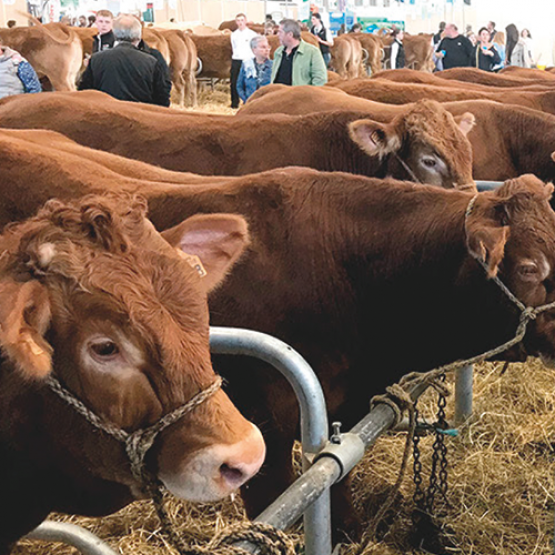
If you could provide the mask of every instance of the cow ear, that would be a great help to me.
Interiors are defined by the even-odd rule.
[[[496,275],[504,256],[504,250],[509,234],[507,206],[504,202],[498,202],[492,207],[488,207],[488,213],[471,214],[466,222],[467,244],[469,252],[478,259],[486,264],[488,277],[492,277]]]
[[[474,128],[476,121],[475,117],[471,112],[466,112],[460,116],[454,117],[455,121],[458,125],[463,134],[466,135]]]
[[[244,218],[236,215],[226,214],[203,214],[193,216],[172,228],[162,232],[162,236],[172,245],[187,255],[197,256],[202,264],[199,268],[199,273],[204,274],[203,280],[208,292],[220,284],[229,270],[238,259],[250,242],[247,223]]]
[[[37,281],[29,281],[21,283],[8,279],[0,281],[0,346],[7,357],[16,364],[23,376],[29,379],[38,379],[45,378],[52,370],[51,347],[43,337],[50,324],[51,314],[49,298],[46,287]]]
[[[349,133],[352,140],[363,150],[371,156],[383,156],[399,149],[401,145],[400,138],[392,126],[386,124],[382,124],[371,120],[358,120],[349,123]]]

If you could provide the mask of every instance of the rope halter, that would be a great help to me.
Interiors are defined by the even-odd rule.
[[[130,463],[130,468],[134,478],[142,485],[143,489],[153,481],[149,479],[145,463],[145,457],[158,435],[164,430],[192,411],[215,394],[221,388],[222,380],[219,375],[212,384],[192,397],[188,402],[162,417],[159,421],[149,427],[137,430],[130,433],[115,425],[104,420],[91,410],[71,392],[67,389],[53,376],[48,376],[46,385],[55,393],[96,428],[104,432],[124,444],[126,453]]]

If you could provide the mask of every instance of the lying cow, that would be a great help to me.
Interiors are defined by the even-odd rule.
[[[145,216],[145,201],[131,195],[117,196],[90,196],[69,204],[51,200],[34,218],[6,229],[0,237],[0,391],[0,473],[3,481],[0,502],[0,554],[6,555],[15,541],[38,525],[52,510],[93,515],[111,513],[142,495],[142,485],[131,471],[124,444],[93,427],[74,407],[59,398],[50,382],[53,377],[105,422],[130,433],[150,426],[211,387],[211,396],[160,434],[146,460],[149,473],[154,473],[174,495],[197,502],[223,498],[257,472],[264,458],[264,444],[258,429],[244,419],[220,389],[210,363],[206,290],[215,287],[248,243],[245,221],[241,217],[226,215],[197,216],[184,221],[180,248],[199,255],[208,273],[204,284],[196,270],[162,239]]]
[[[431,99],[441,102],[478,99],[485,100],[492,100],[506,104],[513,104],[543,111],[555,115],[555,91],[532,92],[528,91],[508,90],[490,91],[486,92],[465,88],[463,84],[462,88],[450,88],[414,83],[400,83],[376,79],[359,79],[348,81],[341,81],[326,85],[338,88],[352,95],[375,101],[393,104],[404,104],[414,102],[423,99]]]
[[[528,79],[515,74],[513,75],[505,73],[496,73],[482,70],[475,68],[466,68],[457,67],[435,73],[436,77],[447,80],[453,80],[456,82],[464,82],[470,84],[479,84],[496,87],[518,87],[527,86],[531,84],[542,84],[549,87],[551,80],[541,79]]]
[[[316,117],[265,116],[254,119],[187,113],[157,109],[151,110],[135,103],[124,103],[98,92],[44,95],[30,103],[24,95],[0,102],[0,126],[6,128],[45,128],[61,132],[81,144],[152,163],[169,169],[203,174],[238,175],[289,165],[307,166],[322,170],[343,171],[368,175],[407,178],[445,187],[473,187],[471,168],[471,147],[464,134],[472,127],[463,123],[460,128],[449,114],[436,102],[423,102],[403,111],[387,125],[360,118],[355,114],[322,114]]]
[[[465,216],[473,194],[340,173],[325,173],[303,168],[288,168],[234,179],[229,183],[210,184],[210,180],[187,187],[127,180],[124,185],[147,195],[153,221],[171,243],[179,243],[181,221],[186,215],[227,210],[246,216],[252,236],[252,245],[224,284],[212,293],[209,299],[213,324],[243,326],[273,334],[299,350],[317,372],[325,391],[331,417],[348,427],[367,412],[369,398],[410,370],[427,370],[446,362],[478,353],[513,337],[520,315],[488,276],[497,273],[525,304],[536,305],[555,300],[555,215],[548,203],[553,188],[528,175],[508,182],[499,191],[479,194],[469,216]],[[290,448],[297,429],[298,417],[295,398],[277,372],[256,361],[243,366],[234,357],[216,361],[229,380],[235,402],[264,426],[269,452],[264,473],[243,493],[251,514],[256,513],[280,493],[292,476]],[[1,212],[22,195],[21,183],[26,183],[27,210],[52,192],[72,196],[103,188],[119,187],[111,172],[88,160],[86,148],[80,157],[20,139],[0,134]],[[505,356],[509,360],[537,354],[549,361],[555,360],[555,321],[550,311],[531,323],[523,343]],[[486,259],[487,274],[475,260],[475,256]],[[348,527],[354,523],[343,513],[341,522]]]
[[[445,103],[441,105],[458,120],[462,120],[470,112],[475,118],[475,125],[467,136],[472,146],[473,174],[475,179],[500,181],[526,173],[533,173],[545,181],[555,181],[555,164],[550,156],[555,150],[555,116],[519,106],[501,104],[494,101],[470,100]],[[281,113],[294,115],[309,114],[317,118],[316,112],[345,110],[376,121],[387,123],[397,116],[407,105],[400,106],[380,103],[349,95],[338,89],[326,87],[315,89],[311,87],[287,87],[283,85],[268,85],[254,94],[246,105],[240,109],[237,117],[249,117],[254,114],[277,114]]]

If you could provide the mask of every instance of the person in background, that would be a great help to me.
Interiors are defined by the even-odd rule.
[[[113,29],[113,14],[108,10],[99,10],[96,15],[95,27],[98,29],[98,34],[93,39],[93,53],[113,48],[115,40]]]
[[[266,24],[270,24],[275,27],[277,25],[271,14],[266,14],[264,23]]]
[[[517,27],[513,24],[508,24],[505,29],[506,37],[506,61],[507,65],[514,65],[512,61],[512,56],[513,52],[519,41],[519,35]]]
[[[78,19],[78,26],[82,28],[87,27],[87,19],[85,15],[81,15]]]
[[[17,24],[18,23],[14,20],[8,20],[6,24],[8,29],[14,28]]]
[[[524,27],[521,32],[521,38],[527,50],[526,56],[531,60],[531,66],[529,67],[533,67],[537,64],[537,60],[534,58],[532,37],[530,31]],[[539,58],[541,56],[538,56],[538,60]]]
[[[349,32],[352,33],[359,33],[363,32],[363,28],[361,24],[357,22],[358,23],[354,23]]]
[[[90,15],[88,18],[88,27],[90,28],[94,26],[96,20],[96,16],[94,15]]]
[[[0,98],[25,93],[39,93],[42,89],[37,75],[33,68],[26,59],[21,56],[18,52],[4,45],[0,41]]]
[[[433,42],[434,46],[438,44],[441,40],[443,38],[443,34],[445,30],[446,24],[447,23],[443,21],[439,23],[439,27],[438,31],[433,37]]]
[[[301,39],[301,28],[295,20],[285,19],[280,24],[278,34],[281,45],[274,54],[271,83],[276,83],[295,86],[300,85],[308,85],[323,86],[327,81],[327,69],[320,50],[314,46],[307,43]]]
[[[437,58],[441,59],[443,65],[443,69],[448,69],[456,67],[469,67],[473,66],[473,59],[474,49],[469,39],[460,34],[456,25],[451,23],[445,26],[445,36],[438,44],[435,50]]]
[[[247,27],[247,19],[245,14],[240,13],[234,18],[238,28],[231,34],[232,56],[232,62],[230,76],[231,100],[231,108],[235,109],[239,107],[239,97],[237,91],[237,81],[243,62],[254,57],[250,45],[250,41],[258,34]]]
[[[269,84],[271,79],[272,67],[272,60],[269,59],[270,51],[270,46],[266,37],[258,35],[251,39],[251,48],[255,57],[243,62],[238,78],[237,85],[237,91],[240,98],[245,103],[251,95],[261,87]]]
[[[391,45],[390,64],[391,69],[400,69],[405,67],[405,52],[403,44],[404,35],[404,31],[400,29],[395,29],[392,34],[393,40]]]
[[[479,41],[475,48],[474,55],[474,66],[485,71],[493,71],[493,67],[498,64],[499,64],[501,59],[497,50],[494,45],[490,41],[490,34],[487,28],[484,27],[479,30],[478,37]]]
[[[505,34],[501,31],[497,31],[493,40],[492,43],[499,55],[500,61],[493,66],[492,71],[496,72],[499,71],[505,67],[506,56],[505,41]]]
[[[164,106],[170,106],[171,81],[169,85],[155,57],[138,49],[142,33],[142,27],[140,21],[134,16],[124,13],[114,20],[114,34],[117,45],[113,48],[95,53],[91,58],[79,85],[79,90],[95,89],[106,93],[120,100],[149,103]]]
[[[320,13],[316,12],[311,16],[312,27],[310,31],[317,39],[326,67],[328,67],[331,59],[330,47],[333,46],[333,39],[328,30],[324,27]]]
[[[518,31],[514,24],[509,24],[506,29],[507,35],[507,60],[510,65],[526,68],[532,68],[533,62],[528,47],[525,41]],[[514,41],[514,45],[509,55],[509,45],[513,43]]]
[[[472,32],[467,38],[469,39],[473,47],[475,47],[476,46],[478,42],[478,38],[475,33]]]
[[[489,21],[486,27],[488,31],[490,34],[490,42],[494,42],[495,36],[497,32],[495,28],[496,26],[495,22],[491,21]]]

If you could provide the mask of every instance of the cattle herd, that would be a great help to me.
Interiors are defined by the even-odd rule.
[[[520,314],[490,278],[497,275],[526,307],[555,302],[555,213],[551,207],[555,169],[555,72],[509,68],[496,75],[469,68],[428,73],[431,49],[427,35],[409,38],[405,48],[416,69],[380,71],[382,39],[365,34],[337,39],[331,58],[339,77],[324,87],[270,85],[257,91],[237,115],[216,115],[123,102],[96,91],[74,92],[84,54],[91,50],[92,31],[50,25],[0,30],[0,40],[22,53],[49,80],[55,92],[7,97],[0,102],[0,342],[2,361],[0,369],[0,555],[7,555],[15,543],[54,511],[95,515],[111,513],[143,494],[121,444],[99,432],[51,391],[51,375],[105,421],[128,432],[148,427],[204,391],[215,389],[204,402],[160,435],[146,458],[147,469],[178,497],[198,502],[221,499],[256,475],[242,493],[251,518],[270,504],[294,479],[291,450],[298,431],[297,401],[281,376],[262,362],[237,358],[214,358],[215,370],[226,379],[225,392],[219,390],[209,354],[208,325],[242,327],[268,333],[288,343],[308,360],[323,386],[330,417],[350,428],[366,413],[369,399],[410,371],[423,371],[485,351],[514,337]],[[196,76],[228,78],[231,58],[229,32],[198,28],[191,33],[175,29],[147,28],[143,37],[169,60],[177,106],[196,104]],[[500,356],[508,362],[539,356],[548,366],[555,362],[555,311],[546,311],[533,320],[522,342]],[[352,508],[348,483],[338,490],[333,516],[335,536],[358,534],[361,516]],[[477,194],[475,180],[505,181],[497,190]],[[373,70],[371,79],[361,69],[365,62]]]

